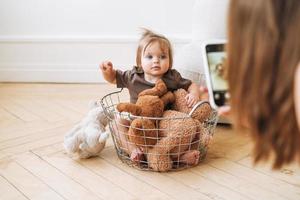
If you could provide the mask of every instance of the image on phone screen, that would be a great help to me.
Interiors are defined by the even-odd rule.
[[[215,105],[219,107],[228,104],[229,96],[230,98],[228,91],[228,86],[227,82],[225,78],[225,66],[226,54],[224,50],[224,44],[214,44],[210,45],[206,45],[206,51],[207,59],[209,70],[209,75],[212,89],[212,93]]]

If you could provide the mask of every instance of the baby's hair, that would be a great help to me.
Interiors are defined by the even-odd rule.
[[[157,41],[158,43],[159,41],[160,46],[163,51],[167,50],[168,52],[169,62],[170,68],[172,68],[173,60],[173,54],[172,47],[170,42],[165,36],[155,33],[152,31],[148,29],[144,28],[142,28],[143,31],[140,39],[139,42],[136,55],[136,63],[138,67],[141,67],[141,58],[143,53],[150,44]]]

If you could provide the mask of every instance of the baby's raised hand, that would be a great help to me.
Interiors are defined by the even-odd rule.
[[[194,106],[200,99],[198,95],[195,95],[191,93],[188,93],[185,98],[186,100],[186,104],[187,102],[188,107],[190,107],[190,108]]]
[[[112,71],[113,67],[113,66],[112,62],[108,61],[103,61],[100,65],[99,67],[103,73],[110,73]]]
[[[115,83],[116,79],[116,72],[113,68],[113,64],[109,61],[103,61],[99,66],[100,70],[101,70],[105,80],[111,83]]]

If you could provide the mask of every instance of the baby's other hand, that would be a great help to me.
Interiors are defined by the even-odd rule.
[[[195,95],[191,93],[190,93],[188,94],[187,94],[185,98],[186,100],[187,106],[190,108],[192,108],[200,99],[198,95]]]

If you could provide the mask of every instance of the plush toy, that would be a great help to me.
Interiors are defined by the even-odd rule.
[[[210,105],[207,101],[208,98],[204,95],[201,95],[201,99],[200,103],[192,108],[190,108],[186,105],[185,101],[186,103],[185,96],[189,93],[185,90],[183,89],[179,89],[174,92],[175,98],[176,99],[172,106],[172,110],[174,110],[185,113],[190,114],[192,118],[199,120],[201,122],[202,122],[207,119],[207,118],[211,113],[212,110]]]
[[[184,89],[180,89],[175,92],[175,99],[174,108],[178,111],[172,110],[164,111],[163,118],[172,118],[172,120],[160,120],[159,126],[161,139],[153,147],[148,150],[147,155],[148,166],[155,171],[167,171],[172,169],[174,163],[178,164],[183,163],[190,166],[198,163],[200,155],[199,146],[200,138],[205,137],[209,135],[203,127],[202,124],[210,115],[212,110],[209,103],[206,101],[199,102],[193,109],[187,107],[184,99],[187,93]]]
[[[145,90],[140,93],[136,103],[135,104],[129,103],[119,103],[117,106],[117,110],[120,112],[127,112],[137,116],[152,117],[156,118],[158,117],[162,117],[164,110],[165,106],[169,103],[171,103],[175,100],[172,92],[168,92],[167,88],[165,84],[162,80],[158,80],[153,88]],[[128,138],[129,142],[134,144],[142,149],[146,151],[144,148],[150,147],[152,145],[156,144],[157,140],[159,137],[156,130],[158,127],[155,119],[152,120],[148,119],[144,119],[139,117],[132,120],[128,133]]]
[[[93,156],[97,156],[102,151],[105,146],[106,140],[109,135],[105,129],[108,123],[108,120],[103,111],[101,106],[98,106],[96,102],[93,102],[89,104],[91,108],[87,115],[67,133],[64,139],[64,147],[67,153],[73,156],[80,158],[88,158]]]
[[[124,103],[117,104],[117,110],[120,112],[128,112],[136,116],[156,117],[162,117],[165,119],[159,120],[144,119],[139,117],[133,117],[131,124],[126,125],[130,127],[127,136],[128,143],[134,144],[143,150],[147,160],[148,166],[155,171],[167,171],[171,169],[174,163],[184,163],[188,165],[194,165],[198,163],[200,155],[200,153],[198,149],[200,137],[206,134],[204,129],[201,123],[209,117],[211,113],[211,107],[207,101],[203,101],[193,108],[188,108],[186,104],[185,97],[187,93],[184,89],[180,89],[173,93],[167,91],[167,89],[163,81],[159,80],[156,84],[154,88],[146,90],[140,93],[136,104]],[[173,108],[178,111],[172,110],[164,111],[165,105],[173,102]]]

